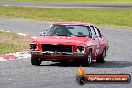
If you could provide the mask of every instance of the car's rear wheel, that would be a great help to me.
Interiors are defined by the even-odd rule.
[[[35,57],[31,57],[31,64],[33,65],[40,66],[40,65],[42,61]]]
[[[103,51],[103,52],[100,57],[100,58],[95,61],[98,63],[104,63],[105,62],[106,52],[106,47]]]

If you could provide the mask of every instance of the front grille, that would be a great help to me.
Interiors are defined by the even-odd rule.
[[[72,50],[72,45],[56,45],[46,44],[42,44],[42,51],[46,51],[59,52],[70,52],[71,54]]]

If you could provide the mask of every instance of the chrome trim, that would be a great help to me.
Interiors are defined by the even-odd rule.
[[[44,55],[49,56],[47,55],[52,56],[83,56],[87,53],[76,52],[72,53],[68,52],[58,52],[46,51],[42,52],[38,51],[31,51],[31,54],[40,55]]]

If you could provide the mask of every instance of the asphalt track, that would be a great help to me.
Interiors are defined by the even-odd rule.
[[[86,84],[83,86],[78,85],[76,82],[75,78],[79,64],[73,63],[71,63],[63,65],[59,63],[51,62],[44,62],[39,66],[32,66],[30,63],[30,58],[25,58],[27,59],[21,59],[13,61],[0,62],[0,88],[132,88],[132,82],[129,84]],[[84,67],[87,73],[89,74],[93,73],[94,74],[102,74],[100,73],[107,74],[120,74],[124,73],[132,75],[132,51],[131,53],[132,47],[132,30],[125,29],[125,30],[120,29],[106,28],[102,28],[104,29],[100,29],[103,35],[105,35],[109,42],[109,46],[110,46],[106,59],[106,63],[102,64],[97,63],[93,63],[91,67]],[[43,31],[47,28],[50,23],[42,22],[37,22],[20,20],[12,19],[0,19],[0,29],[6,29],[12,31],[20,32],[35,35],[39,35],[39,32]]]
[[[51,3],[38,3],[24,2],[0,2],[0,6],[17,6],[26,7],[30,7],[45,8],[115,8],[113,9],[118,8],[132,8],[132,5],[122,5],[116,4],[118,5],[114,4],[65,4]]]

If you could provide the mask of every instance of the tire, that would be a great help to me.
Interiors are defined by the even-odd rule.
[[[66,61],[60,61],[60,64],[63,66],[67,65],[69,63]]]
[[[91,50],[88,54],[86,59],[85,60],[84,65],[88,67],[91,65],[92,59],[92,53]]]
[[[103,51],[103,52],[100,57],[100,58],[95,61],[98,63],[104,63],[105,62],[106,52],[106,47]]]
[[[40,66],[40,65],[42,61],[41,62],[38,58],[32,57],[31,58],[31,64],[33,65]]]
[[[77,83],[80,85],[84,85],[86,82],[87,81],[85,77],[83,76],[81,76],[77,75],[76,78]]]

